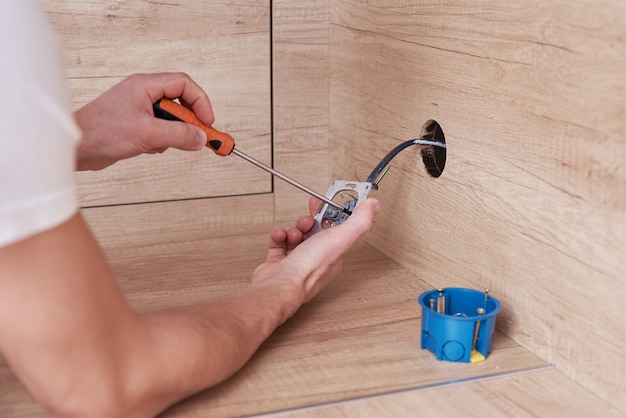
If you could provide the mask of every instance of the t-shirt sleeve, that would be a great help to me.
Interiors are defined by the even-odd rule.
[[[78,203],[74,179],[75,147],[81,135],[72,114],[65,80],[62,50],[59,41],[37,0],[6,0],[0,2],[0,90],[3,94],[0,103],[0,248],[59,225],[70,218],[77,211]]]

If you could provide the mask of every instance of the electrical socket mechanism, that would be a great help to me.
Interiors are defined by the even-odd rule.
[[[326,193],[326,197],[343,206],[351,214],[359,203],[364,202],[373,185],[368,182],[358,182],[342,180],[336,180],[331,183]],[[333,207],[326,203],[322,203],[314,217],[315,222],[312,228],[307,235],[312,235],[322,230],[336,226],[347,220],[349,215],[345,212]]]

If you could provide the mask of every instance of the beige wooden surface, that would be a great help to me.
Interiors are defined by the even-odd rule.
[[[266,163],[271,164],[270,38],[270,16],[269,1],[252,3],[240,0],[225,2],[215,1],[176,0],[160,3],[133,0],[88,2],[77,0],[43,0],[43,5],[60,34],[66,50],[67,73],[75,108],[82,106],[128,75],[138,72],[184,71],[201,85],[211,98],[216,119],[215,127],[234,136],[240,150]],[[219,158],[207,149],[203,152],[187,153],[171,150],[160,156],[146,156],[121,162],[104,171],[78,174],[81,201],[86,206],[104,205],[271,192],[271,176],[236,157]]]
[[[626,299],[626,266],[621,260],[626,243],[626,71],[626,5],[618,0],[570,3],[555,0],[514,5],[494,1],[433,3],[333,1],[303,5],[282,1],[273,2],[275,167],[322,192],[333,177],[363,180],[382,156],[398,142],[417,136],[426,120],[433,117],[442,124],[448,143],[448,164],[441,179],[428,178],[416,150],[401,153],[375,195],[384,203],[373,234],[348,257],[345,275],[277,332],[246,368],[229,381],[173,408],[165,416],[243,415],[380,394],[449,381],[554,364],[557,369],[420,392],[419,405],[430,402],[452,415],[459,414],[450,400],[477,401],[489,411],[512,411],[510,415],[553,415],[544,394],[588,413],[587,405],[613,405],[605,413],[626,412],[626,330],[622,300]],[[272,195],[269,178],[252,166],[221,159],[208,152],[191,155],[169,150],[164,156],[151,156],[101,172],[80,175],[81,194],[86,206],[239,194],[259,195],[89,209],[86,215],[104,244],[125,292],[138,311],[190,302],[245,286],[252,268],[263,258],[266,231],[274,216],[286,222],[305,209],[300,192],[278,182]],[[235,134],[241,149],[268,163],[270,159],[269,99],[269,66],[264,70],[260,37],[269,46],[269,6],[232,2],[214,7],[190,0],[162,4],[132,1],[96,2],[44,0],[68,47],[69,76],[76,107],[133,71],[186,70],[209,90],[216,113],[216,127]],[[442,286],[488,287],[505,305],[499,319],[495,351],[481,370],[437,361],[419,348],[416,296],[426,288]],[[43,416],[3,364],[0,368],[0,416]],[[387,407],[385,401],[364,406],[366,415]],[[167,21],[166,43],[154,28]],[[398,416],[413,405],[398,401]],[[242,258],[233,269],[232,253]]]
[[[275,168],[324,195],[331,181],[329,156],[333,145],[328,143],[329,69],[329,0],[317,0],[299,2],[288,0],[273,0],[272,5],[273,88],[274,154]],[[281,219],[291,219],[294,213],[308,212],[308,195],[280,180],[275,179],[276,218]]]
[[[426,284],[368,245],[362,243],[349,256],[344,267],[344,275],[315,300],[307,305],[267,341],[249,364],[230,380],[173,408],[164,416],[238,416],[272,411],[384,392],[401,388],[429,385],[436,382],[503,373],[545,366],[544,362],[501,334],[496,335],[494,354],[482,365],[440,363],[429,352],[419,349],[420,315],[416,300]],[[266,196],[257,196],[255,202],[243,196],[233,205],[233,198],[190,202],[176,202],[86,210],[87,217],[106,250],[121,285],[135,309],[142,311],[193,302],[235,290],[247,284],[252,271],[264,258],[268,232],[272,213],[271,200]],[[249,219],[251,208],[255,208],[255,219]],[[179,216],[184,207],[188,216]]]
[[[416,299],[429,285],[366,243],[361,243],[346,257],[343,275],[312,302],[306,305],[268,340],[250,362],[230,380],[177,405],[163,415],[174,417],[215,416],[237,416],[282,410],[464,379],[472,379],[543,367],[547,364],[499,332],[495,335],[493,354],[482,364],[439,363],[430,352],[420,348],[420,312]],[[246,197],[85,209],[85,214],[108,256],[123,290],[136,311],[146,311],[206,299],[246,286],[253,269],[264,259],[268,233],[271,224],[261,225],[260,221],[272,215],[272,202],[268,196],[257,196],[253,203]],[[5,365],[0,364],[0,416],[37,417],[46,415],[33,402]],[[251,204],[258,209],[256,222],[245,218]],[[240,216],[218,218],[214,215],[227,211]],[[184,210],[188,216],[180,216]]]
[[[392,395],[358,400],[337,405],[275,415],[300,418],[379,417],[393,416],[398,418],[422,416],[429,417],[460,417],[473,418],[496,417],[589,417],[593,416],[612,417],[623,417],[624,415],[606,402],[594,396],[556,370],[552,369],[504,377],[468,382],[457,385],[446,385],[428,390],[409,391]]]
[[[448,162],[441,179],[428,178],[417,151],[406,150],[396,158],[378,193],[384,208],[369,242],[435,287],[456,286],[493,289],[504,305],[499,329],[589,390],[626,412],[626,329],[624,302],[626,298],[626,98],[626,3],[619,0],[592,2],[534,1],[515,4],[494,1],[430,3],[343,0],[331,2],[331,143],[344,147],[334,155],[333,167],[348,166],[362,180],[385,153],[401,141],[417,136],[425,120],[433,118],[442,125],[448,144]]]

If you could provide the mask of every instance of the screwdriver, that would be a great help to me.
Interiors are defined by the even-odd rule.
[[[251,157],[236,149],[233,137],[227,133],[223,133],[206,124],[202,123],[192,111],[178,103],[166,98],[162,98],[156,102],[153,106],[155,117],[166,120],[181,121],[191,124],[203,130],[207,136],[207,141],[206,146],[213,150],[217,155],[224,156],[234,154],[292,185],[314,197],[345,213],[351,215],[350,211],[337,203],[279,172]]]

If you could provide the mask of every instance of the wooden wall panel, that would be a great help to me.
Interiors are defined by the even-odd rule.
[[[435,118],[443,127],[448,143],[448,163],[441,179],[431,179],[425,172],[417,150],[400,153],[376,195],[384,206],[369,242],[437,287],[458,286],[490,289],[504,304],[498,328],[599,396],[626,412],[626,324],[623,319],[626,296],[626,66],[626,3],[619,0],[568,2],[558,0],[517,3],[482,0],[470,3],[458,1],[441,2],[371,1],[331,1],[331,59],[330,138],[335,176],[348,172],[363,181],[379,159],[398,142],[417,136],[426,119]]]
[[[270,62],[270,2],[175,0],[163,3],[133,0],[112,1],[46,0],[42,3],[61,35],[66,49],[68,76],[74,104],[78,108],[129,74],[137,72],[182,71],[191,75],[207,92],[211,98],[216,117],[215,128],[231,133],[236,139],[239,149],[267,163],[271,163]],[[79,188],[83,204],[89,206],[271,192],[271,177],[259,169],[235,157],[219,158],[211,152],[185,153],[170,149],[163,155],[141,157],[121,162],[101,172],[78,173]]]
[[[331,181],[329,170],[328,120],[329,88],[329,0],[317,0],[302,2],[283,0],[274,0],[272,4],[273,68],[274,154],[275,168],[290,177],[324,194]],[[291,220],[308,211],[308,195],[277,178],[275,184],[276,217],[280,219]]]

